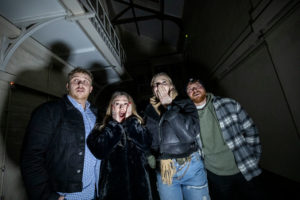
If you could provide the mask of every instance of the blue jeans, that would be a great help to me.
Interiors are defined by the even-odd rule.
[[[173,178],[172,184],[170,185],[165,184],[162,182],[160,173],[157,173],[157,186],[159,194],[161,200],[209,200],[210,198],[208,188],[206,170],[205,172],[204,166],[199,153],[196,152],[191,155],[192,156],[191,160],[190,165],[186,164],[180,171],[181,166],[177,163],[175,159],[173,159],[176,167],[176,172]]]

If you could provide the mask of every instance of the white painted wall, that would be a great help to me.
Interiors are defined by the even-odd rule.
[[[20,173],[19,163],[18,163],[24,132],[32,110],[43,102],[49,100],[49,96],[62,96],[65,92],[66,75],[73,67],[64,62],[50,51],[31,38],[27,38],[24,42],[16,51],[13,55],[5,69],[0,70],[0,115],[1,119],[0,140],[0,165],[3,170],[0,171],[0,191],[6,200],[19,200],[26,199],[25,191],[23,185]],[[20,32],[18,29],[1,17],[0,18],[0,37],[5,36],[9,38],[16,37]],[[15,82],[18,86],[14,89],[10,87],[10,82]],[[54,68],[52,66],[60,66],[60,69]]]

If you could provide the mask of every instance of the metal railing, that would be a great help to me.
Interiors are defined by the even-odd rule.
[[[126,57],[125,52],[115,31],[100,1],[101,0],[81,0],[78,2],[80,2],[84,9],[88,10],[86,11],[91,11],[95,13],[95,17],[94,17],[90,19],[95,28],[115,57],[120,59],[120,63],[123,67],[126,60]]]

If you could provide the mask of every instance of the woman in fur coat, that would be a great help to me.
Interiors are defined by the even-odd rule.
[[[89,136],[87,140],[87,144],[90,150],[97,158],[102,160],[101,165],[99,187],[98,186],[99,195],[101,200],[152,200],[149,176],[147,170],[147,156],[148,156],[151,143],[151,139],[146,128],[142,125],[143,121],[141,117],[137,113],[135,105],[131,96],[124,92],[114,92],[110,101],[102,125],[96,127]]]

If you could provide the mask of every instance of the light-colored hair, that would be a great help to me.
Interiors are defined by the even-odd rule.
[[[175,89],[175,87],[169,75],[164,72],[160,72],[160,73],[155,74],[152,79],[151,82],[150,86],[153,87],[154,86],[154,82],[156,78],[160,76],[164,76],[168,81],[170,85],[172,85]]]
[[[176,93],[177,95],[177,91],[174,84],[173,84],[172,80],[169,75],[164,72],[160,72],[160,73],[155,74],[152,79],[151,82],[150,87],[151,85],[152,91],[154,95],[155,96],[153,88],[155,80],[157,77],[162,76],[166,78],[169,83],[172,87],[170,91],[171,93],[171,91]],[[157,99],[156,99],[157,101],[159,100]]]
[[[108,121],[112,116],[112,105],[115,99],[120,96],[125,96],[131,104],[132,108],[132,115],[134,115],[138,120],[141,124],[144,123],[142,117],[138,115],[136,108],[136,106],[134,102],[132,97],[127,93],[123,91],[117,91],[115,92],[114,92],[110,100],[107,108],[106,113],[101,125],[100,125],[99,129],[102,129],[108,122]]]
[[[80,73],[88,75],[91,79],[91,85],[93,81],[93,74],[88,70],[84,69],[80,67],[77,67],[75,68],[71,71],[68,73],[67,79],[67,83],[71,83],[70,82],[73,77],[75,73]]]

